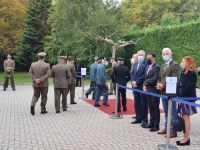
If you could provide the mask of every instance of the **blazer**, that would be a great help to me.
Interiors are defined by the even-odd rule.
[[[90,80],[92,81],[96,81],[97,69],[98,65],[95,63],[94,63],[90,65]]]
[[[171,61],[169,64],[168,68],[167,68],[165,72],[164,69],[165,64],[161,65],[159,76],[158,82],[160,82],[164,85],[164,89],[160,92],[164,95],[171,96],[177,96],[177,94],[166,94],[166,77],[177,77],[178,79],[179,75],[179,65],[175,62],[172,60]]]
[[[147,65],[146,61],[143,61],[140,66],[138,70],[137,71],[138,63],[139,62],[135,62],[132,69],[131,76],[131,81],[136,81],[137,86],[139,86],[136,88],[142,88],[144,80],[145,80],[145,70]]]
[[[33,82],[32,85],[34,87],[48,87],[49,83],[48,82],[48,77],[49,77],[51,73],[50,69],[50,65],[47,63],[46,63],[42,60],[38,60],[37,62],[33,62],[30,67],[29,72],[30,75]],[[40,84],[36,84],[35,81],[36,79],[40,79],[42,82]]]
[[[144,84],[147,88],[147,91],[152,92],[158,92],[158,90],[156,88],[157,83],[159,76],[160,68],[158,64],[156,63],[155,62],[152,66],[148,65],[145,70],[145,79]]]
[[[197,79],[197,75],[195,71],[190,71],[187,73],[185,75],[183,71],[181,74],[180,79],[178,85],[178,96],[181,97],[196,97],[196,87]]]
[[[67,66],[63,64],[56,64],[58,65],[54,65],[52,68],[52,71],[51,75],[54,79],[54,88],[68,88],[68,80],[70,77],[70,72]]]
[[[111,74],[111,78],[113,83],[120,83],[118,84],[122,85],[126,86],[127,83],[130,79],[130,74],[129,70],[126,66],[120,65],[116,66],[115,67],[114,65],[113,70]]]
[[[76,80],[76,74],[75,69],[75,65],[70,63],[69,61],[66,65],[68,68],[70,72],[70,78],[68,80],[68,84],[71,85],[75,84]]]

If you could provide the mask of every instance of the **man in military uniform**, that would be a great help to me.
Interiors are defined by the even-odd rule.
[[[60,98],[62,94],[62,105],[63,111],[66,111],[67,109],[67,98],[68,84],[68,80],[70,77],[70,72],[67,66],[66,64],[65,66],[65,61],[66,57],[64,56],[59,56],[58,59],[58,64],[53,66],[52,69],[51,75],[54,79],[54,85],[55,101],[55,105],[56,113],[60,113]]]
[[[78,104],[74,101],[75,95],[75,89],[76,75],[74,62],[74,58],[73,56],[69,56],[67,64],[66,64],[70,72],[70,78],[68,80],[68,87],[67,96],[70,91],[70,104]]]
[[[112,68],[108,69],[107,68],[107,73],[109,71],[113,71],[113,67],[116,66],[117,66],[117,61],[116,63],[115,58],[111,57],[110,60],[111,65],[112,63]],[[109,95],[113,95],[114,94],[113,91],[115,91],[114,86],[114,84],[111,80],[110,85],[110,91]]]
[[[41,114],[47,113],[46,108],[47,99],[48,87],[49,86],[48,82],[48,78],[50,75],[50,66],[49,64],[44,62],[46,54],[45,52],[42,52],[38,53],[38,59],[40,59],[36,62],[33,62],[30,67],[29,72],[31,76],[31,78],[33,82],[32,87],[33,85],[34,94],[32,99],[31,108],[31,114],[34,115],[35,113],[35,112],[34,108],[41,94]]]
[[[85,95],[87,99],[90,93],[91,94],[92,91],[93,93],[92,97],[93,101],[95,98],[95,94],[96,90],[95,92],[96,81],[97,69],[98,65],[99,57],[95,57],[95,62],[90,65],[90,88],[86,91]]]
[[[117,60],[118,65],[113,67],[113,70],[111,76],[112,81],[115,85],[114,87],[116,87],[116,82],[117,83],[121,85],[126,86],[128,81],[129,81],[131,77],[130,78],[130,73],[129,69],[125,66],[124,65],[124,59],[120,57]],[[119,89],[118,92],[118,112],[121,112],[121,107],[120,96],[121,94],[122,100],[123,111],[127,111],[126,101],[127,103],[126,96],[126,89],[122,88],[117,88]]]
[[[14,91],[15,91],[14,76],[15,65],[15,61],[11,59],[11,55],[7,55],[7,60],[4,61],[4,70],[6,75],[5,76],[4,86],[3,91],[6,91],[6,89],[8,86],[9,78],[11,82],[11,86],[13,90]]]

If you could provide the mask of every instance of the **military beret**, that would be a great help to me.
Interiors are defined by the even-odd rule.
[[[124,58],[120,57],[118,57],[117,60],[120,61],[124,61]]]
[[[46,56],[46,53],[44,52],[40,52],[39,51],[38,56]]]

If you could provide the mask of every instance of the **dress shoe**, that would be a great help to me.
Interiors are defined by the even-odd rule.
[[[111,105],[107,104],[102,104],[105,106],[109,107]]]
[[[88,94],[85,93],[85,97],[88,98]]]
[[[63,109],[63,111],[67,111],[67,109]]]
[[[97,104],[98,105],[94,105],[94,107],[101,107],[101,105]]]
[[[147,124],[147,125],[142,128],[151,128],[155,127],[151,124]]]
[[[6,91],[6,89],[3,89],[3,91]]]
[[[177,133],[170,133],[170,138],[174,138],[177,137]],[[165,139],[167,136],[168,135],[165,135]]]
[[[187,139],[189,140],[184,143],[181,143],[181,141],[176,141],[176,144],[179,146],[183,146],[190,145],[190,139]]]
[[[125,107],[124,106],[123,111],[127,111],[127,108]]]
[[[131,122],[131,124],[138,124],[143,122],[139,120],[134,120],[136,121]]]
[[[56,113],[60,113],[60,111],[56,111]]]
[[[75,102],[69,104],[73,104],[71,105],[76,104],[78,103]]]
[[[164,129],[157,132],[159,134],[166,134],[168,132],[166,131],[168,130]]]
[[[13,87],[13,91],[16,91],[15,87],[14,89]]]
[[[31,114],[34,115],[35,115],[35,113],[34,106],[31,106]]]
[[[159,131],[159,126],[155,126],[153,127],[148,131],[152,132]]]
[[[148,124],[146,121],[143,121],[141,125],[144,129]]]
[[[47,111],[42,111],[41,114],[49,113]]]

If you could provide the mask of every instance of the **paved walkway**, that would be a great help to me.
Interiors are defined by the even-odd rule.
[[[0,150],[67,150],[156,150],[158,144],[162,144],[166,142],[164,137],[155,133],[151,133],[146,129],[141,128],[140,125],[131,125],[130,122],[132,121],[131,116],[125,116],[120,120],[114,120],[104,113],[80,99],[81,93],[81,88],[76,88],[76,97],[77,105],[68,105],[68,110],[59,114],[55,114],[54,103],[54,97],[53,86],[50,86],[49,90],[47,108],[48,114],[40,115],[40,100],[37,104],[36,109],[36,115],[32,116],[30,113],[30,104],[32,96],[32,89],[31,85],[19,85],[15,87],[17,91],[12,91],[10,88],[4,93],[1,88],[0,95]],[[191,146],[182,148],[182,147],[178,149],[189,150],[200,150],[200,115],[198,114],[191,117],[192,126],[191,133]],[[180,140],[183,134],[179,133],[178,138],[170,140],[173,145],[176,140]],[[163,127],[164,120],[164,116],[161,114],[161,127]],[[132,98],[132,94],[129,90],[127,97]]]

